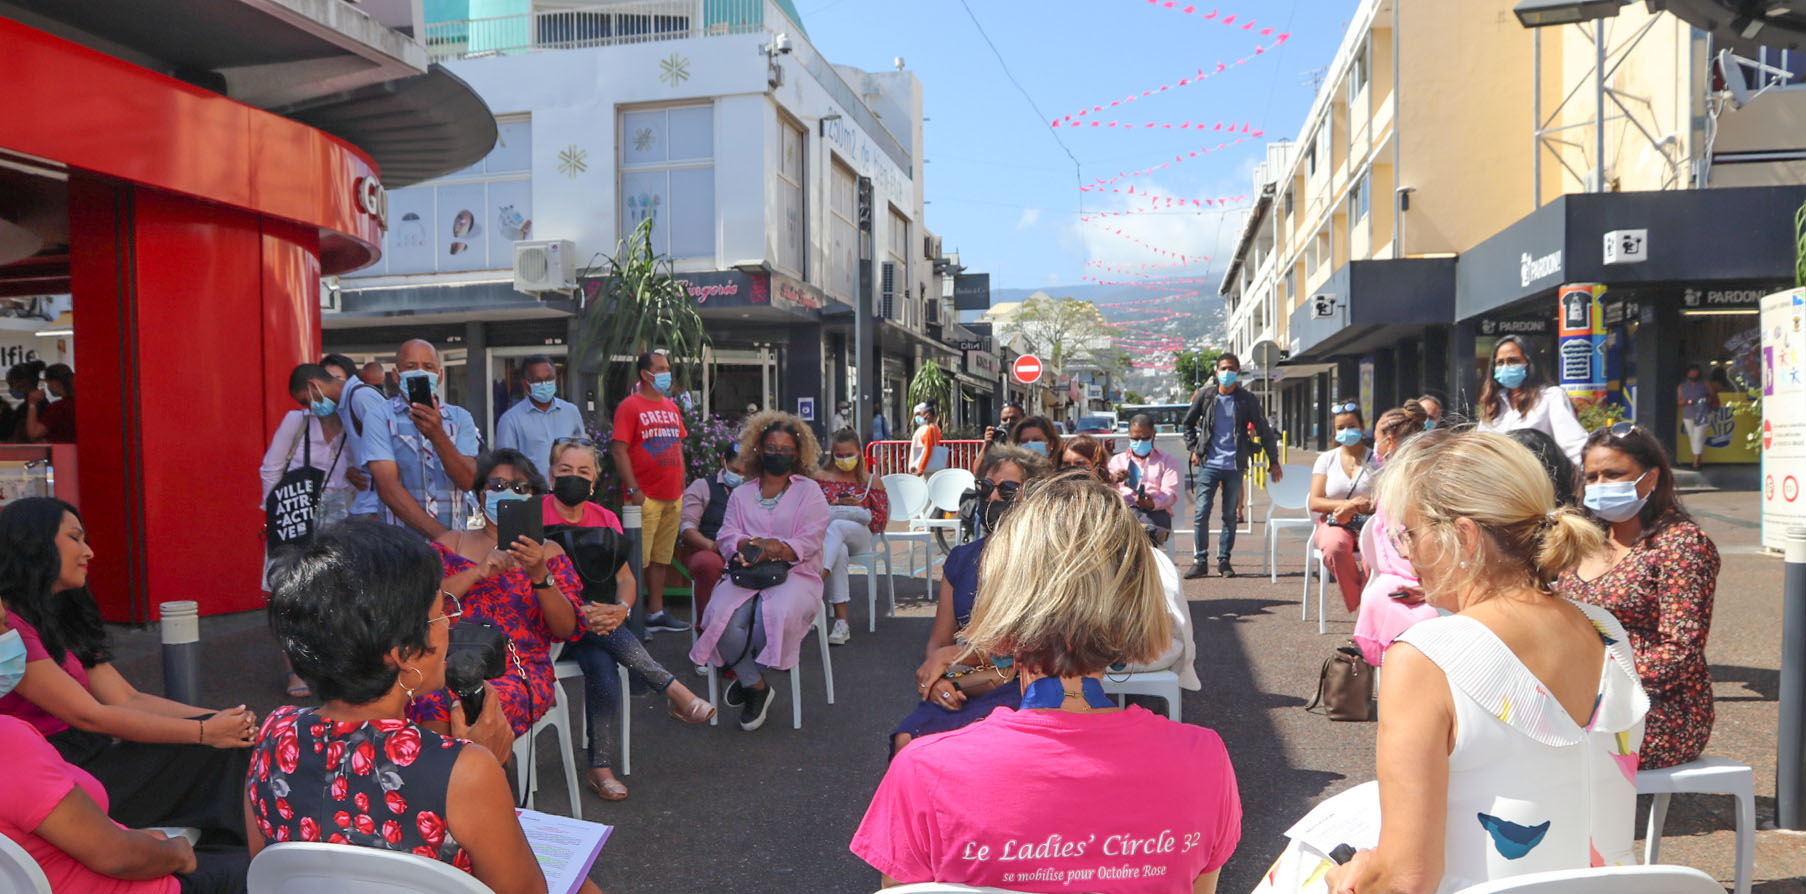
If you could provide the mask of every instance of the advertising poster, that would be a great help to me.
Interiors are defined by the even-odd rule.
[[[1555,360],[1559,383],[1572,399],[1579,401],[1597,402],[1605,396],[1606,384],[1603,356],[1606,338],[1601,300],[1606,287],[1598,284],[1568,284],[1560,287],[1558,294],[1557,351]]]
[[[1782,551],[1788,527],[1806,526],[1806,501],[1801,492],[1806,476],[1806,289],[1793,289],[1764,297],[1760,302],[1762,406],[1761,438],[1762,456],[1762,539],[1764,547]]]
[[[494,226],[485,212],[486,194],[484,183],[438,187],[434,226],[436,236],[435,249],[439,271],[483,270],[487,265],[487,247],[484,234]]]

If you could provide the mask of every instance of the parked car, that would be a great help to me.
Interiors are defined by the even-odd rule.
[[[1109,452],[1116,453],[1115,439],[1112,435],[1119,432],[1119,428],[1114,414],[1100,414],[1082,417],[1077,421],[1076,434],[1090,435],[1100,441]],[[1126,422],[1120,430],[1126,433]]]

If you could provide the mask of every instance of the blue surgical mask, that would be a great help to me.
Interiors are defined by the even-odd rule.
[[[1648,472],[1633,481],[1605,482],[1586,485],[1583,505],[1604,521],[1615,523],[1626,521],[1640,513],[1647,501],[1647,497],[1639,495],[1637,489],[1641,481],[1648,476]]]
[[[1527,364],[1509,364],[1495,367],[1493,375],[1498,383],[1508,389],[1514,389],[1520,386],[1525,382],[1528,373]]]
[[[1239,373],[1234,370],[1224,370],[1219,372],[1218,376],[1219,384],[1224,387],[1235,386],[1239,380]]]
[[[326,397],[322,393],[317,400],[310,399],[309,408],[314,417],[323,418],[331,416],[336,412],[337,404],[333,399]]]
[[[1130,439],[1130,448],[1135,456],[1144,458],[1150,455],[1154,446],[1152,439]]]
[[[725,485],[730,488],[736,488],[745,482],[744,477],[738,473],[731,471],[724,471],[722,474],[722,480]]]
[[[1338,430],[1335,436],[1335,441],[1342,446],[1353,446],[1359,443],[1362,439],[1362,431],[1357,428],[1344,428]]]
[[[1042,441],[1032,441],[1021,443],[1022,447],[1045,457],[1048,453],[1048,446],[1046,442]]]
[[[914,424],[921,426],[926,424],[924,416],[918,414],[913,417]]]
[[[425,378],[428,384],[430,393],[437,395],[439,384],[439,375],[435,372],[424,370],[411,370],[400,374],[397,380],[401,383],[400,394],[407,395],[406,381],[412,378]]]
[[[554,381],[536,382],[530,384],[528,389],[530,397],[534,402],[542,404],[551,402],[556,394],[558,384]]]
[[[499,505],[504,502],[529,499],[526,495],[515,494],[511,491],[505,491],[500,493],[488,492],[485,498],[485,514],[490,523],[499,523]]]
[[[1425,431],[1436,429],[1437,425],[1437,420],[1433,419],[1428,419],[1425,423]]]
[[[653,374],[653,386],[660,394],[668,394],[672,385],[672,374],[668,371]]]
[[[20,634],[14,630],[9,630],[0,635],[0,698],[10,693],[22,680],[27,667],[27,651]]]

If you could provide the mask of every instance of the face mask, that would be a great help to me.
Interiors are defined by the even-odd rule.
[[[1526,364],[1509,364],[1511,365],[1496,366],[1493,374],[1496,381],[1501,385],[1509,389],[1514,389],[1520,386],[1525,382],[1528,373]]]
[[[19,631],[9,630],[0,635],[0,698],[10,693],[22,679],[26,671],[27,661],[27,653]]]
[[[1239,380],[1239,373],[1234,370],[1224,370],[1218,373],[1219,384],[1224,387],[1235,386]]]
[[[553,486],[553,494],[558,501],[568,507],[578,507],[589,499],[594,486],[588,479],[574,475],[565,475],[555,478]]]
[[[785,454],[768,452],[761,455],[761,465],[764,472],[769,475],[776,476],[782,476],[787,475],[791,472],[795,457]]]
[[[1343,446],[1353,446],[1359,443],[1362,438],[1362,434],[1361,430],[1353,428],[1344,428],[1337,431],[1335,438],[1336,442]]]
[[[989,501],[985,503],[983,514],[985,529],[987,533],[996,531],[1006,514],[1013,506],[1013,501]]]
[[[722,480],[725,485],[730,488],[736,488],[744,483],[745,479],[741,474],[731,471],[724,471],[722,474]]]
[[[926,424],[924,416],[918,414],[913,417],[914,425],[921,426]]]
[[[672,373],[668,372],[653,373],[653,386],[660,394],[668,394],[672,384]]]
[[[524,495],[515,494],[511,490],[500,493],[490,492],[486,494],[485,503],[485,513],[488,520],[492,523],[499,523],[498,515],[499,505],[504,502],[529,499]]]
[[[1020,446],[1037,454],[1044,456],[1048,455],[1048,446],[1046,442],[1042,441],[1030,441],[1028,442],[1023,442]]]
[[[16,388],[9,388],[11,396],[16,400],[24,400],[30,392]]]
[[[1425,423],[1425,431],[1436,429],[1437,425],[1437,420],[1433,419],[1428,419]]]
[[[326,397],[322,394],[318,400],[310,400],[309,409],[315,417],[322,418],[328,417],[334,414],[337,408],[336,401]]]
[[[851,471],[855,469],[858,463],[858,456],[849,456],[847,457],[836,457],[833,462],[837,468],[842,471]]]
[[[1637,489],[1641,481],[1648,476],[1648,472],[1632,481],[1598,483],[1586,485],[1583,505],[1604,520],[1614,523],[1626,521],[1640,513],[1647,501],[1647,497],[1638,495]]]
[[[1136,456],[1145,458],[1151,454],[1154,445],[1152,439],[1132,439],[1130,442],[1130,449]]]
[[[556,382],[536,382],[529,385],[529,395],[534,402],[544,404],[552,401],[556,394],[557,386]]]
[[[425,378],[428,384],[428,391],[436,395],[438,393],[439,381],[439,373],[423,370],[415,370],[401,373],[397,379],[401,384],[399,391],[402,395],[407,393],[406,382],[411,378]]]

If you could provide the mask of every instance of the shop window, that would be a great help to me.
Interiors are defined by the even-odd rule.
[[[487,157],[464,169],[427,183],[389,193],[390,226],[384,236],[384,260],[347,278],[512,268],[514,242],[532,238],[531,127],[528,118],[498,119],[498,141]]]
[[[652,251],[675,259],[712,258],[715,254],[715,205],[713,157],[713,108],[707,104],[623,112],[621,118],[620,233],[624,238],[645,220],[652,220]]]
[[[829,292],[849,304],[853,303],[858,281],[859,249],[859,237],[857,227],[857,180],[851,169],[836,161],[832,166],[830,178]]]
[[[780,118],[777,179],[777,193],[780,219],[777,237],[777,264],[787,268],[800,278],[806,278],[805,259],[806,232],[805,217],[805,171],[806,132],[786,119]]]

